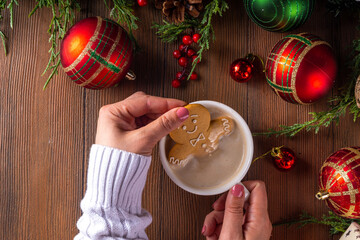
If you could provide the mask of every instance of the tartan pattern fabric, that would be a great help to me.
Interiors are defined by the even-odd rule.
[[[123,79],[128,71],[132,61],[133,51],[133,45],[125,30],[120,26],[111,20],[97,17],[97,24],[93,35],[82,52],[72,64],[64,69],[72,81],[86,88],[95,89],[101,89],[111,87],[113,86]]]
[[[296,34],[289,35],[284,38],[275,45],[267,59],[265,67],[266,80],[270,86],[274,89],[275,93],[286,101],[297,104],[308,104],[319,99],[309,96],[309,94],[303,91],[299,91],[298,86],[302,83],[297,83],[297,81],[302,81],[304,85],[309,85],[309,77],[316,70],[322,72],[321,68],[317,66],[313,66],[309,63],[314,54],[319,54],[323,51],[331,53],[331,48],[328,43],[327,43],[316,36],[308,33],[303,33],[294,35]],[[325,79],[324,82],[333,81],[332,79],[327,80],[327,78],[332,78],[332,73],[328,74],[324,68],[324,75],[319,77]],[[311,66],[309,69],[305,67],[307,64]],[[330,72],[334,70],[331,68]]]

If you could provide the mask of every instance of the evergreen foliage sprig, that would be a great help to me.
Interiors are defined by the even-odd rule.
[[[268,132],[262,133],[255,133],[254,136],[261,135],[271,136],[274,135],[279,136],[284,135],[290,137],[294,136],[301,131],[304,130],[310,131],[313,130],[318,133],[321,127],[329,127],[332,122],[338,123],[340,118],[348,112],[352,114],[354,123],[360,116],[360,110],[357,106],[355,96],[355,87],[357,79],[360,74],[360,39],[353,40],[352,53],[350,56],[349,67],[350,72],[347,84],[341,89],[339,94],[329,99],[330,104],[331,104],[328,110],[320,112],[312,112],[308,113],[312,116],[312,119],[303,123],[297,123],[290,126],[280,125],[280,130],[269,129]],[[359,11],[359,20],[360,18],[360,7],[356,10]]]
[[[213,17],[216,15],[222,16],[225,11],[229,8],[228,3],[224,0],[212,0],[206,4],[204,11],[199,17],[201,21],[197,19],[192,19],[186,18],[184,22],[179,24],[171,23],[164,21],[163,25],[158,24],[154,24],[153,27],[157,29],[156,34],[165,42],[172,42],[178,39],[178,38],[185,30],[189,28],[199,31],[201,37],[199,41],[198,40],[199,49],[197,52],[198,57],[194,60],[192,64],[192,69],[188,75],[188,79],[194,70],[198,62],[202,60],[202,56],[203,52],[209,49],[211,40],[215,40],[215,36],[212,23]]]
[[[10,15],[10,26],[12,30],[13,28],[13,10],[14,4],[18,5],[18,4],[17,0],[0,0],[0,21],[3,19],[2,12],[6,7],[9,11]],[[7,38],[5,34],[0,30],[0,38],[1,38],[5,53],[5,55],[7,55],[6,42]]]
[[[60,49],[58,45],[58,41],[64,38],[67,30],[74,22],[75,12],[80,11],[80,6],[77,0],[65,0],[61,1],[55,0],[37,0],[34,9],[30,12],[29,17],[31,16],[39,9],[46,7],[50,9],[52,13],[52,18],[49,25],[48,32],[50,35],[49,41],[51,45],[49,50],[50,56],[48,63],[42,75],[44,75],[48,70],[50,73],[44,86],[43,87],[44,90],[54,75],[58,73],[58,69],[60,65]]]
[[[327,5],[329,10],[337,16],[341,13],[340,12],[346,9],[355,9],[360,7],[360,2],[355,0],[328,0]]]
[[[330,211],[329,211],[327,215],[324,214],[320,219],[316,218],[317,217],[312,216],[305,212],[300,215],[299,219],[293,220],[289,220],[282,222],[274,224],[273,225],[274,227],[282,225],[292,226],[293,225],[297,225],[299,229],[309,224],[316,224],[325,225],[330,227],[329,232],[330,235],[332,235],[344,233],[349,226],[352,222],[356,222],[360,224],[360,220],[358,220],[343,218],[337,215]]]
[[[114,6],[110,7],[107,3],[107,0],[104,0],[105,5],[110,9],[110,17],[116,20],[120,25],[126,25],[129,31],[129,35],[130,39],[134,42],[135,48],[139,48],[135,38],[132,31],[138,29],[138,26],[136,22],[140,19],[134,15],[134,13],[133,6],[135,1],[133,0],[112,0],[112,5]]]

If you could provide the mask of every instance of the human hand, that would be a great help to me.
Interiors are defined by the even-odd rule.
[[[214,202],[213,207],[214,210],[206,216],[202,231],[207,240],[229,240],[227,239],[236,240],[266,240],[270,238],[272,230],[272,226],[268,216],[266,187],[264,183],[260,181],[249,181],[243,182],[244,186],[250,191],[249,203],[245,203],[245,216],[244,213],[244,187],[239,184],[234,186],[228,193],[224,193],[219,199]]]
[[[100,109],[95,143],[143,155],[151,155],[152,150],[159,140],[173,130],[180,126],[188,117],[189,113],[187,109],[183,107],[186,103],[180,100],[149,96],[142,92],[137,92],[124,100],[116,103],[104,106]]]

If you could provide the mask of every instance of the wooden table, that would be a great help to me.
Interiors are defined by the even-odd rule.
[[[13,32],[8,26],[9,15],[5,13],[5,18],[0,27],[8,36],[10,54],[6,57],[0,47],[0,184],[0,239],[72,239],[77,232],[76,223],[81,214],[79,203],[84,194],[89,150],[94,141],[98,111],[101,106],[121,100],[140,90],[152,95],[182,99],[188,102],[205,99],[218,101],[226,104],[238,111],[248,123],[251,130],[257,132],[276,127],[280,124],[292,124],[310,119],[308,112],[325,110],[327,106],[326,99],[310,106],[298,106],[287,103],[274,94],[259,71],[251,81],[240,85],[229,78],[229,65],[234,59],[253,53],[265,58],[276,42],[287,34],[267,32],[255,25],[247,16],[241,1],[232,0],[228,11],[223,18],[216,18],[215,23],[216,40],[202,62],[196,69],[202,80],[192,82],[184,89],[171,88],[171,81],[179,67],[171,54],[178,44],[162,44],[150,28],[152,21],[161,22],[161,13],[151,5],[143,8],[136,8],[136,13],[142,20],[139,24],[140,30],[134,33],[142,49],[132,66],[138,77],[136,81],[123,81],[119,87],[101,91],[86,90],[73,84],[61,70],[44,92],[42,87],[46,79],[41,76],[49,56],[47,51],[49,47],[47,29],[51,16],[49,11],[43,9],[28,19],[28,14],[34,6],[34,1],[20,1],[20,7],[16,7],[14,15],[15,20]],[[255,157],[275,146],[286,145],[293,149],[300,159],[295,169],[287,173],[278,172],[269,160],[257,161],[250,169],[245,179],[261,179],[267,184],[270,217],[273,222],[296,217],[303,211],[319,217],[328,210],[324,202],[317,201],[314,196],[318,189],[317,183],[319,167],[329,154],[342,147],[360,145],[359,133],[360,127],[347,114],[338,126],[332,125],[316,134],[303,132],[293,139],[255,137]],[[217,196],[207,197],[193,195],[182,190],[169,179],[161,166],[156,147],[143,198],[143,206],[153,214],[153,224],[146,230],[150,239],[203,239],[200,234],[203,221]],[[348,16],[334,19],[325,9],[325,4],[318,2],[308,22],[293,33],[307,31],[318,35],[329,42],[333,47],[342,68],[339,74],[338,83],[344,82],[348,73],[344,66],[350,44],[355,35],[355,20]],[[329,239],[327,228],[322,226],[308,226],[302,229],[281,227],[273,228],[273,239]],[[108,16],[108,11],[102,1],[81,1],[82,11],[76,16],[77,20],[96,15]]]

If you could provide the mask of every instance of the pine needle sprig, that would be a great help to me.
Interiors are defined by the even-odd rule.
[[[289,227],[293,225],[298,225],[298,228],[301,228],[309,224],[318,224],[325,225],[330,227],[329,232],[330,235],[341,234],[339,233],[344,233],[351,223],[355,221],[356,222],[360,224],[360,220],[358,220],[343,218],[337,215],[330,211],[329,211],[327,215],[324,214],[320,219],[316,218],[317,217],[312,216],[305,212],[300,215],[299,219],[293,220],[289,220],[282,222],[274,224],[273,225],[274,227],[282,225],[286,225]]]
[[[13,8],[15,3],[18,7],[18,3],[17,0],[9,0],[11,1],[5,0],[0,0],[0,21],[1,21],[3,17],[2,14],[1,14],[4,9],[7,8],[10,14],[10,26],[12,30],[13,28]],[[0,30],[0,37],[4,48],[5,56],[7,55],[6,41],[7,39],[6,35]]]
[[[156,33],[160,39],[164,42],[168,43],[176,41],[181,34],[188,29],[198,29],[202,26],[201,25],[200,21],[197,19],[186,17],[184,21],[178,24],[177,24],[163,20],[163,24],[153,23],[152,28],[153,28],[157,29]]]
[[[330,12],[334,13],[335,17],[339,15],[340,13],[341,12],[346,9],[355,9],[359,7],[360,7],[360,2],[353,0],[328,0],[327,3],[328,8],[330,11]]]
[[[48,33],[50,34],[49,41],[51,45],[49,51],[50,55],[48,63],[42,75],[49,71],[50,73],[45,84],[44,83],[43,89],[45,89],[55,74],[58,74],[58,69],[60,65],[60,50],[58,44],[59,40],[63,39],[69,26],[73,24],[75,16],[75,12],[80,10],[80,4],[75,0],[65,0],[61,1],[55,0],[36,0],[37,3],[33,10],[30,12],[29,17],[30,17],[39,9],[46,7],[50,9],[53,15],[48,29]]]
[[[189,79],[196,66],[202,59],[202,55],[204,51],[209,50],[210,46],[210,40],[214,41],[215,39],[215,35],[212,23],[213,17],[213,16],[218,15],[222,18],[223,13],[229,8],[228,3],[224,0],[212,0],[212,1],[208,3],[205,7],[205,9],[203,17],[201,23],[202,26],[200,30],[201,37],[199,41],[198,42],[200,48],[197,52],[197,56],[198,56],[192,63],[192,67],[190,72],[188,76],[188,80]]]
[[[308,113],[312,116],[312,119],[306,122],[302,123],[297,123],[290,126],[280,125],[280,130],[269,129],[268,132],[262,133],[254,133],[254,136],[262,135],[269,136],[275,135],[280,136],[284,135],[290,137],[292,137],[304,129],[308,131],[314,130],[315,134],[317,134],[321,127],[329,127],[333,121],[338,124],[340,117],[344,115],[348,112],[353,114],[353,120],[355,123],[357,119],[360,118],[360,110],[357,106],[355,96],[355,87],[357,79],[360,74],[360,39],[353,40],[353,51],[350,56],[350,60],[348,65],[350,70],[349,79],[348,83],[344,85],[344,87],[339,89],[340,91],[339,95],[337,95],[329,99],[329,102],[332,104],[327,111],[317,112],[312,112]]]
[[[108,9],[110,9],[110,17],[114,19],[121,25],[126,25],[129,31],[129,36],[132,41],[133,42],[136,49],[138,48],[138,45],[135,38],[132,31],[138,29],[138,26],[136,22],[140,19],[134,15],[134,13],[133,6],[135,1],[131,0],[112,0],[113,4],[112,8],[107,4],[107,0],[103,0]]]

